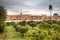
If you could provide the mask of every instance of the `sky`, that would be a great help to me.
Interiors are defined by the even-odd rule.
[[[49,11],[49,4],[52,4],[53,7],[52,12],[52,16],[54,13],[58,13],[59,15],[60,11],[60,0],[0,0],[0,4],[6,7],[7,11],[7,15],[8,14],[12,15],[10,14],[14,15],[16,14],[16,15],[20,14],[21,11],[23,14],[27,14],[38,15],[49,15],[50,14]]]

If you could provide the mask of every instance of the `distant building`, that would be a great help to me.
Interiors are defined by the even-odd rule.
[[[6,21],[10,21],[11,19],[11,21],[18,20],[32,20],[41,21],[46,20],[50,20],[50,16],[43,15],[41,16],[33,15],[25,14],[21,14],[19,15],[7,15],[6,17]],[[51,20],[55,20],[56,19],[54,15],[53,17],[52,15]],[[57,20],[60,20],[60,16],[57,16]]]

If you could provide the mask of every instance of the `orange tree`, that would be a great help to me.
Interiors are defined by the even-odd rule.
[[[24,33],[28,32],[28,27],[24,26],[19,26],[21,27],[16,27],[16,31],[21,33],[21,37],[24,37]]]
[[[33,21],[28,21],[27,24],[33,28],[37,26],[38,25],[37,22]]]

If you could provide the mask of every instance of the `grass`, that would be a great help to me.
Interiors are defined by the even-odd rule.
[[[5,26],[6,36],[5,40],[25,40],[21,38],[19,34],[21,33],[16,32],[14,28],[12,27],[14,26],[7,26],[6,28]]]

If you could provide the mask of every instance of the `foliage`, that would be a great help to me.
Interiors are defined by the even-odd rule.
[[[0,33],[3,33],[4,31],[4,26],[1,22],[0,24]]]
[[[0,7],[0,21],[5,21],[6,17],[6,12],[7,14],[5,7],[4,8],[1,4]]]
[[[13,27],[16,28],[17,26],[17,24],[14,24]]]
[[[37,23],[33,21],[28,21],[27,24],[32,27],[36,27],[37,25]]]
[[[28,27],[20,26],[22,27],[17,27],[16,30],[18,32],[20,32],[22,37],[24,37],[24,33],[28,32]]]
[[[7,26],[14,25],[15,25],[15,22],[11,21],[13,22],[6,22]]]
[[[24,26],[26,25],[26,21],[23,21],[19,22],[19,25]]]
[[[6,19],[6,12],[7,14],[5,7],[1,5],[0,6],[0,33],[3,33],[4,31],[5,22],[4,22]]]
[[[26,40],[57,40],[57,39],[60,40],[60,25],[59,24],[60,24],[59,22],[60,22],[60,21],[55,21],[55,20],[48,20],[49,21],[35,22],[35,21],[28,21],[28,22],[26,22],[27,25],[23,26],[22,25],[18,25],[17,26],[15,25],[15,28],[17,32],[20,32],[22,38],[23,37],[26,38]],[[33,27],[32,29],[31,27]],[[32,26],[30,27],[30,26]],[[34,29],[33,29],[34,28]],[[29,29],[29,30],[28,30]]]
[[[16,23],[12,21],[12,22],[9,23],[12,25],[14,25]]]
[[[6,22],[6,25],[9,26],[10,24],[10,22]]]

